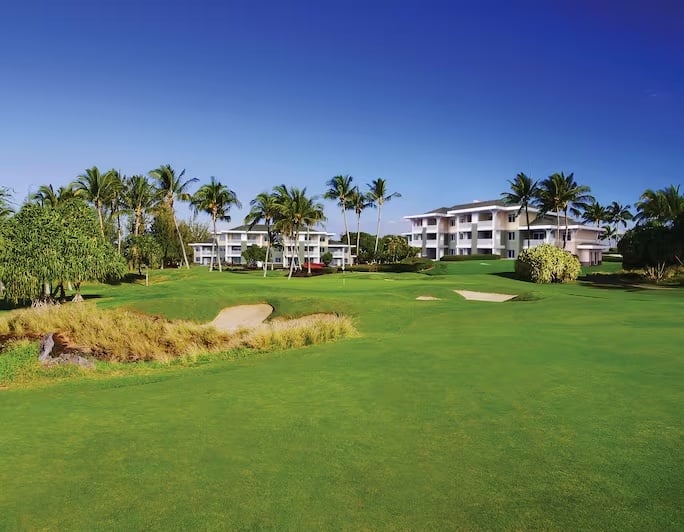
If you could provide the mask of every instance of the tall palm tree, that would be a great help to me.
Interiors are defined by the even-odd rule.
[[[602,240],[608,240],[608,246],[611,247],[611,239],[615,239],[617,243],[617,233],[614,227],[610,225],[607,225],[602,228],[603,230],[599,238]]]
[[[402,195],[398,192],[387,193],[386,179],[376,179],[366,186],[369,188],[368,195],[371,202],[376,206],[378,211],[376,231],[376,237],[374,251],[374,255],[377,255],[381,217],[382,206],[393,198],[398,198]]]
[[[111,191],[109,200],[110,218],[116,218],[117,232],[117,250],[120,255],[121,253],[121,249],[123,234],[121,223],[121,216],[125,211],[124,193],[126,176],[122,176],[120,172],[112,168],[108,173],[111,180]]]
[[[362,192],[356,187],[354,187],[352,194],[349,200],[349,205],[355,212],[357,219],[356,246],[356,259],[358,264],[360,240],[360,221],[362,212],[367,208],[373,206],[373,202],[369,199],[368,195]]]
[[[82,197],[87,201],[93,204],[97,212],[101,233],[104,238],[104,230],[103,209],[110,201],[115,189],[115,184],[110,172],[101,173],[97,166],[86,169],[84,174],[79,175],[73,185],[74,190],[76,195]]]
[[[627,222],[634,218],[630,210],[630,205],[624,206],[614,200],[606,209],[607,216],[606,220],[614,225],[616,242],[617,243],[619,232],[619,225],[627,226]]]
[[[74,198],[76,194],[73,187],[73,183],[66,186],[59,187],[56,192],[52,184],[48,185],[42,185],[30,196],[29,201],[36,203],[44,207],[56,207],[68,200]]]
[[[235,192],[224,185],[217,181],[215,177],[211,176],[209,183],[201,186],[192,197],[191,202],[196,214],[201,211],[211,215],[213,233],[211,257],[210,262],[209,271],[213,271],[214,247],[216,246],[218,252],[217,231],[216,225],[218,220],[229,222],[231,218],[228,213],[231,206],[235,206],[239,208],[242,206]],[[220,257],[218,260],[219,271],[222,271],[222,267]]]
[[[275,195],[267,192],[263,192],[258,194],[255,198],[250,201],[251,209],[245,218],[244,223],[249,226],[249,231],[258,223],[263,220],[266,226],[267,238],[266,254],[263,269],[263,276],[266,278],[271,244],[273,240],[272,225],[278,213],[278,208],[277,199]]]
[[[579,215],[581,207],[593,199],[590,195],[590,187],[584,185],[580,185],[575,181],[573,172],[567,175],[562,172],[553,174],[540,183],[540,191],[538,195],[538,201],[541,208],[544,212],[555,211],[557,220],[556,239],[556,245],[558,245],[560,238],[560,213],[563,212],[565,219],[565,231],[563,241],[563,249],[565,249],[568,238],[569,230],[569,219],[568,217],[570,212]]]
[[[530,229],[529,208],[536,200],[539,190],[538,183],[524,173],[520,172],[516,176],[514,180],[508,180],[510,187],[510,191],[501,194],[505,204],[510,205],[520,205],[517,213],[518,217],[524,209],[525,210],[527,230],[527,246],[529,249],[530,243]]]
[[[347,254],[351,255],[351,243],[348,228],[346,212],[349,208],[349,202],[354,188],[352,184],[354,178],[349,175],[339,175],[332,178],[325,183],[328,189],[323,196],[326,199],[336,201],[342,210],[345,230],[347,237]],[[345,263],[345,259],[343,256],[342,261],[342,268],[344,271]]]
[[[608,216],[607,208],[603,206],[597,201],[593,200],[585,205],[583,209],[582,216],[583,221],[588,222],[595,223],[598,228],[601,223],[608,220]]]
[[[175,213],[174,204],[176,200],[181,201],[190,201],[191,195],[188,190],[190,184],[198,181],[198,178],[191,178],[184,181],[185,170],[182,170],[177,176],[174,170],[168,163],[148,172],[150,176],[157,180],[157,188],[160,201],[170,209],[180,244],[186,268],[190,269],[184,244]]]
[[[639,224],[649,222],[664,225],[668,225],[684,214],[684,196],[679,193],[679,186],[671,185],[663,189],[656,190],[648,189],[644,191],[636,205],[637,211],[636,219]]]
[[[310,244],[310,229],[315,226],[325,221],[326,219],[324,211],[324,207],[321,203],[316,201],[319,198],[315,197],[309,198],[309,205],[308,205],[303,219],[307,232],[307,266],[308,274],[311,275]]]
[[[285,185],[279,185],[274,188],[274,192],[278,206],[278,218],[275,224],[276,229],[279,231],[293,242],[288,279],[292,277],[295,264],[295,256],[299,241],[300,232],[306,224],[311,208],[311,199],[307,198],[306,193],[306,188],[302,189],[294,187],[289,188]]]
[[[124,190],[124,200],[126,207],[133,215],[133,234],[136,236],[140,235],[143,217],[155,204],[155,192],[154,188],[145,175],[135,175],[126,179]]]

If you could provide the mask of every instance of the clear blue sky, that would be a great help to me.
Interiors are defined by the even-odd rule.
[[[633,204],[644,189],[682,183],[684,160],[684,3],[677,1],[571,1],[525,2],[335,1],[225,1],[66,0],[43,2],[7,0],[0,14],[0,184],[14,189],[19,200],[41,184],[66,185],[87,167],[115,168],[131,176],[168,163],[205,182],[212,174],[236,191],[245,205],[257,193],[279,183],[306,187],[311,193],[323,193],[325,181],[336,174],[352,174],[360,185],[382,176],[403,197],[386,205],[382,232],[401,232],[408,226],[400,217],[443,205],[498,197],[518,171],[540,179],[556,171],[571,172],[603,202],[617,201]],[[328,231],[341,232],[341,215],[328,203]],[[374,211],[364,217],[363,229],[374,230]],[[234,223],[242,220],[245,210],[232,212]]]

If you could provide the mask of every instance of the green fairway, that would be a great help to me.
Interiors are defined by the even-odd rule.
[[[584,284],[538,286],[511,279],[512,261],[443,263],[431,274],[345,274],[287,280],[277,273],[263,280],[260,273],[209,273],[203,269],[152,272],[152,285],[89,286],[86,290],[103,307],[124,306],[167,317],[209,321],[225,306],[268,301],[282,317],[332,311],[352,316],[360,336],[339,342],[229,361],[222,359],[185,368],[166,368],[120,377],[78,378],[41,386],[0,391],[0,530],[279,529],[548,529],[681,530],[684,526],[684,361],[684,289],[658,290]],[[453,291],[459,289],[523,295],[520,301],[497,303],[466,301]],[[416,301],[418,295],[442,298],[435,301]]]

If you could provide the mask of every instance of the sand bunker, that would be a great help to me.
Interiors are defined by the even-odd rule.
[[[273,311],[273,307],[267,304],[257,304],[253,305],[243,305],[224,308],[211,323],[215,327],[221,331],[232,332],[242,328],[252,328],[260,326],[264,321]]]
[[[426,301],[434,301],[441,300],[441,298],[439,298],[431,296],[419,296],[415,298],[417,299],[415,300]]]
[[[481,301],[496,302],[502,302],[507,301],[516,297],[515,295],[502,294],[481,292],[462,290],[453,290],[457,293],[466,299],[471,300]]]

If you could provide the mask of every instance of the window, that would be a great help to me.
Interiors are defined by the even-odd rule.
[[[567,241],[571,241],[572,239],[572,231],[568,231],[567,240]]]
[[[472,232],[460,232],[459,235],[459,239],[462,240],[470,240],[472,237]]]
[[[508,232],[508,240],[510,241],[514,241],[515,239],[515,232]]]
[[[482,212],[484,213],[480,213],[478,219],[480,221],[491,221],[493,220],[493,216],[491,212]]]
[[[282,263],[282,258],[280,257],[276,257],[274,261],[276,263]]]
[[[455,255],[456,251],[457,250],[451,249],[449,251],[450,256],[451,255]]]
[[[431,218],[427,219],[427,225],[436,225],[437,223],[436,218]]]
[[[453,227],[456,225],[456,220],[452,218],[451,220],[450,218],[450,226]]]
[[[515,222],[516,220],[516,215],[514,214],[509,214],[508,217],[508,222],[511,223]]]
[[[477,236],[480,239],[491,239],[492,237],[492,231],[478,231]]]
[[[462,223],[468,223],[472,222],[472,215],[461,215],[459,218],[459,222]]]
[[[456,239],[456,235],[455,234],[451,234],[450,236],[450,240],[453,241],[457,240]]]
[[[545,240],[545,232],[543,231],[533,231],[532,234],[532,240]]]
[[[515,250],[508,250],[507,254],[508,258],[515,258]]]

